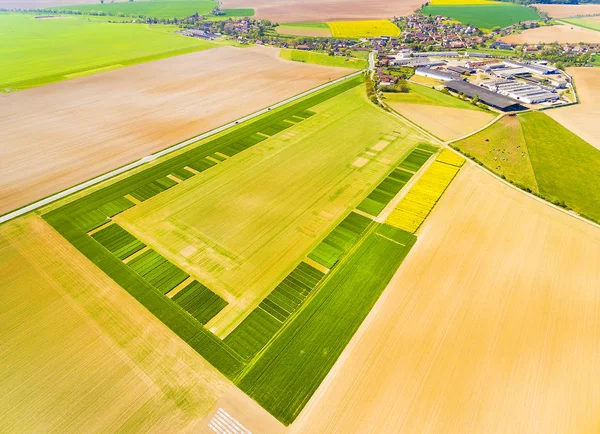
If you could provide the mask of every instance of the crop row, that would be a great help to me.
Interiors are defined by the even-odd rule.
[[[173,296],[172,300],[179,305],[202,324],[205,324],[222,310],[228,303],[199,282],[193,281],[178,293]]]
[[[386,221],[390,225],[414,233],[421,225],[450,183],[460,168],[456,166],[444,163],[436,160],[432,164],[396,207]]]
[[[423,145],[419,145],[362,201],[356,208],[373,216],[378,216],[388,204],[398,193],[411,178],[416,171],[428,160],[436,148],[430,151],[430,145],[423,149]]]
[[[164,294],[167,293],[189,277],[187,273],[183,271],[153,250],[148,250],[131,260],[128,264],[134,271],[140,275],[153,286]]]
[[[145,244],[138,240],[128,232],[116,224],[112,224],[102,229],[91,236],[113,254],[120,259],[124,259],[144,248]]]

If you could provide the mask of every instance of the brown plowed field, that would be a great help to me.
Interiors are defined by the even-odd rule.
[[[596,68],[568,68],[567,72],[573,77],[578,95],[580,99],[580,104],[546,111],[545,113],[595,147],[600,150],[600,129],[597,122],[600,118],[600,69]]]
[[[501,40],[508,43],[519,44],[554,43],[552,42],[563,43],[577,43],[581,42],[592,43],[600,43],[600,32],[569,24],[558,24],[560,25],[547,26],[526,30],[520,33],[502,37]]]
[[[534,6],[542,11],[548,13],[553,18],[564,18],[576,16],[580,16],[596,14],[600,14],[600,4],[594,4],[569,5],[559,4],[535,4]]]
[[[224,47],[157,61],[10,94],[0,94],[0,152],[3,168],[0,177],[0,214],[4,213],[116,168],[188,138],[219,126],[330,80],[348,74],[349,70],[280,60],[278,49],[255,47],[243,49]]]
[[[274,0],[223,0],[223,8],[255,8],[256,17],[270,19],[279,23],[298,22],[325,21],[392,18],[394,16],[408,15],[421,6],[424,1],[414,0]]]
[[[600,373],[600,229],[568,215],[501,183],[477,167],[467,163],[426,222],[416,244],[377,304],[324,383],[292,428],[293,432],[328,433],[335,432],[452,433],[599,432],[600,382],[594,381]]]

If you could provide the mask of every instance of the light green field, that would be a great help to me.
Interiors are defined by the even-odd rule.
[[[67,6],[51,9],[66,10],[76,10],[86,14],[93,12],[99,12],[116,15],[121,14],[128,16],[142,16],[156,18],[184,18],[195,14],[204,15],[209,13],[217,6],[217,2],[213,0],[158,0],[156,1],[144,1],[122,2],[111,3],[107,2],[103,3]]]
[[[278,284],[333,226],[387,175],[388,170],[424,138],[390,115],[368,102],[361,87],[357,87],[312,108],[317,114],[255,146],[253,152],[241,153],[207,171],[195,176],[176,188],[164,192],[122,213],[116,219],[126,230],[203,283],[230,304],[206,326],[220,336],[225,335]],[[382,149],[370,155],[365,153],[377,145]],[[389,143],[382,148],[381,141]]]
[[[388,20],[365,20],[361,21],[345,21],[329,22],[327,23],[331,30],[333,36],[341,38],[359,38],[363,37],[396,36],[400,36],[400,30],[395,24]]]
[[[82,17],[68,17],[56,19],[36,20],[33,15],[15,14],[0,14],[0,58],[4,59],[0,73],[0,88],[13,90],[37,86],[66,79],[68,75],[85,73],[90,70],[112,69],[114,65],[129,65],[171,56],[215,47],[216,45],[209,42],[174,34],[176,26],[149,26],[142,24],[116,24],[94,21],[88,21]]]
[[[506,117],[491,127],[467,139],[454,143],[455,147],[469,154],[497,173],[553,202],[563,203],[571,209],[596,221],[600,221],[600,206],[597,199],[600,195],[600,152],[542,112],[532,112],[513,117]]]
[[[576,18],[562,19],[558,21],[560,21],[581,27],[586,28],[591,30],[600,31],[600,20],[597,19],[598,17],[595,17],[596,19],[590,18]]]
[[[368,67],[368,61],[363,59],[353,58],[349,58],[338,56],[330,56],[326,54],[315,52],[291,49],[281,49],[280,54],[281,58],[294,61],[335,67],[345,67],[361,69]]]
[[[439,15],[451,18],[464,24],[474,26],[484,30],[490,30],[496,28],[503,28],[522,21],[535,20],[539,20],[539,16],[533,9],[517,4],[505,2],[494,2],[472,3],[466,1],[461,4],[454,3],[430,4],[426,6],[422,9],[424,15],[433,16]]]
[[[279,25],[276,29],[277,33],[288,35],[304,36],[325,37],[332,36],[329,26],[325,23],[293,23],[291,24],[287,24]]]
[[[458,98],[441,92],[419,84],[407,83],[410,90],[410,93],[385,93],[386,100],[393,102],[397,102],[432,105],[472,110],[483,111],[482,109]]]

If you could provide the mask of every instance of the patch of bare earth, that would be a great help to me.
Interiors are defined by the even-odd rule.
[[[0,153],[3,167],[0,177],[0,214],[7,212],[138,159],[200,133],[207,131],[338,77],[348,74],[348,69],[314,65],[281,60],[278,49],[255,47],[243,49],[224,47],[152,62],[10,94],[0,94]]]
[[[596,68],[568,68],[567,72],[573,77],[580,103],[576,105],[545,111],[548,115],[595,147],[600,150],[600,129],[598,124],[600,117],[600,69]]]
[[[321,387],[292,427],[293,432],[329,433],[398,432],[406,433],[599,432],[600,384],[591,380],[600,376],[600,229],[568,215],[501,183],[474,165],[466,164],[427,220],[414,247],[375,307]]]
[[[223,0],[223,8],[254,8],[257,17],[269,19],[280,23],[299,22],[348,20],[359,19],[382,19],[411,14],[422,5],[423,1],[413,0],[274,0]]]
[[[555,42],[560,43],[577,43],[581,42],[590,43],[600,43],[600,32],[569,24],[561,24],[557,25],[540,27],[526,30],[518,34],[514,34],[501,38],[504,42],[515,44],[522,44],[551,43]]]
[[[221,396],[233,386],[230,382],[133,298],[81,254],[37,215],[29,215],[0,226],[0,273],[2,280],[0,322],[0,345],[2,352],[0,359],[0,432],[196,432]]]
[[[461,137],[478,129],[484,126],[494,118],[493,114],[475,110],[419,104],[406,103],[389,101],[387,103],[391,108],[437,137],[445,141]]]
[[[600,4],[585,4],[575,5],[553,4],[535,4],[533,6],[546,13],[553,18],[563,18],[588,15],[600,14]]]

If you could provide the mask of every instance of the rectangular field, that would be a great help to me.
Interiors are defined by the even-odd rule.
[[[414,236],[394,228],[374,224],[353,254],[330,274],[313,300],[294,318],[290,324],[241,378],[239,385],[245,392],[286,425],[294,420],[314,393],[375,303],[404,258],[416,240]],[[380,231],[385,231],[382,237]]]
[[[260,134],[272,136],[253,147],[253,152],[243,152],[120,214],[115,220],[143,242],[214,291],[230,304],[206,326],[216,334],[223,338],[248,315],[335,225],[388,173],[390,162],[398,161],[422,139],[400,122],[369,103],[361,87],[357,87],[312,108],[307,119],[297,118],[295,123],[282,120],[259,129]],[[337,261],[339,253],[335,244],[313,258],[328,268]],[[379,151],[371,150],[387,136],[388,145]],[[358,168],[353,163],[359,159],[366,163]],[[231,150],[223,149],[222,154],[232,155]]]
[[[0,215],[141,158],[198,134],[212,129],[328,81],[350,73],[348,68],[334,68],[281,60],[277,49],[254,47],[242,49],[224,47],[143,64],[29,90],[0,96],[0,149],[4,164],[0,179]],[[119,28],[129,26],[117,24]]]
[[[92,11],[115,15],[122,14],[129,16],[137,17],[140,15],[153,18],[183,18],[188,17],[197,13],[200,15],[207,15],[217,6],[217,2],[213,0],[174,0],[164,1],[156,0],[149,1],[124,2],[109,2],[94,4],[83,5],[79,4],[59,7],[60,10],[74,10],[82,12],[84,14],[88,14]]]
[[[474,26],[484,30],[491,30],[495,28],[503,28],[522,21],[535,20],[539,20],[539,16],[537,12],[530,8],[518,4],[498,2],[488,2],[491,4],[476,4],[428,5],[423,8],[424,15],[434,16],[439,15],[457,20],[466,25]]]
[[[349,58],[338,56],[330,56],[326,54],[301,50],[291,49],[281,49],[281,56],[283,59],[306,63],[335,67],[344,67],[362,69],[368,67],[368,61],[363,59]]]
[[[365,20],[363,21],[345,21],[329,22],[327,23],[331,30],[333,37],[342,38],[350,38],[371,37],[388,36],[395,37],[400,35],[400,30],[395,24],[388,20]]]
[[[444,192],[464,162],[463,158],[455,155],[450,151],[444,150],[400,202],[392,212],[385,222],[390,225],[412,233],[416,232]]]

